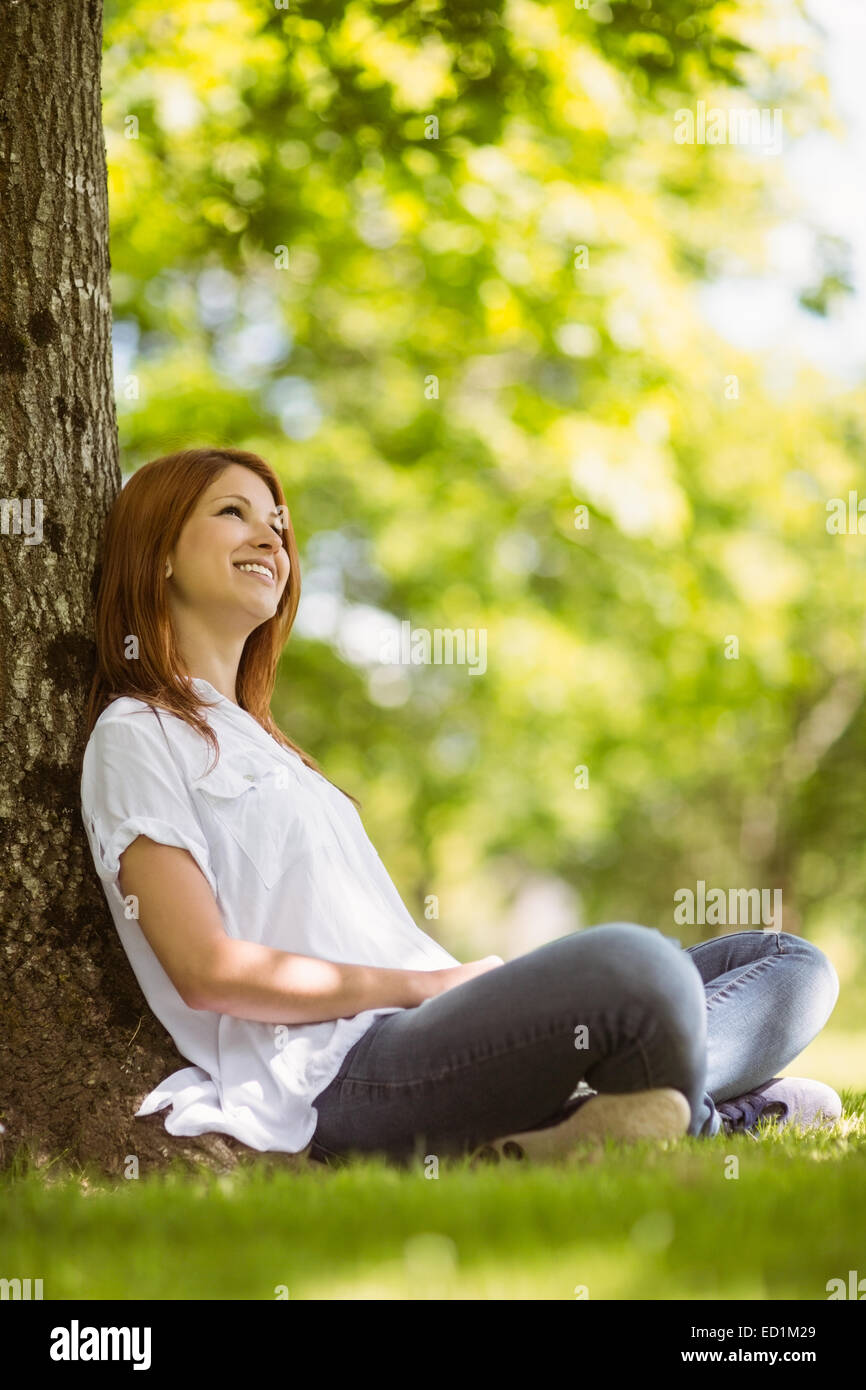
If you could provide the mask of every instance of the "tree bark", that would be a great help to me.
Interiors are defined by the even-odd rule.
[[[172,1158],[226,1170],[248,1149],[224,1135],[178,1141],[164,1132],[164,1114],[135,1120],[134,1113],[147,1091],[185,1062],[147,1006],[120,944],[86,842],[80,814],[80,767],[84,746],[83,716],[94,656],[92,617],[101,527],[121,484],[112,373],[106,156],[101,119],[102,0],[70,0],[56,6],[0,0],[4,50],[0,76],[0,493],[3,531],[0,535],[0,827],[3,837],[0,895],[0,1168],[15,1159],[40,1165],[62,1157],[72,1171],[94,1166],[107,1173],[129,1172],[128,1155],[137,1156],[141,1173]]]

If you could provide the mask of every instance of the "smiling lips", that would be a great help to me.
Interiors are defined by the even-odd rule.
[[[268,584],[272,586],[275,584],[275,576],[267,566],[253,562],[243,562],[233,566],[243,573],[250,574],[261,582]]]

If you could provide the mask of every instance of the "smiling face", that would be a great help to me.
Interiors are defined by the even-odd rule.
[[[235,463],[226,468],[198,500],[168,558],[172,571],[167,583],[170,606],[221,630],[251,631],[274,615],[289,576],[290,562],[283,540],[283,521],[267,483],[251,470]]]

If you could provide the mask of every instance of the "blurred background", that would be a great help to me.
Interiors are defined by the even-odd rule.
[[[491,3],[258,0],[106,0],[103,98],[109,178],[116,387],[124,477],[146,460],[187,445],[227,444],[260,452],[281,474],[301,551],[302,600],[272,702],[276,722],[361,800],[364,824],[416,922],[460,958],[518,954],[585,925],[630,919],[691,944],[732,927],[674,917],[681,890],[781,890],[784,929],[816,940],[835,963],[843,988],[831,1025],[790,1070],[841,1086],[866,1084],[866,887],[863,678],[866,655],[866,315],[866,115],[862,103],[866,18],[859,0],[630,0]],[[465,634],[468,659],[414,664],[383,660],[384,640],[406,630]],[[480,635],[486,660],[469,660]]]

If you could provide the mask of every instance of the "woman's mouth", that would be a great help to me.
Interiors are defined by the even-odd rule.
[[[234,566],[242,573],[247,574],[263,583],[273,586],[275,583],[275,578],[269,569],[265,566],[250,562],[243,562]]]

